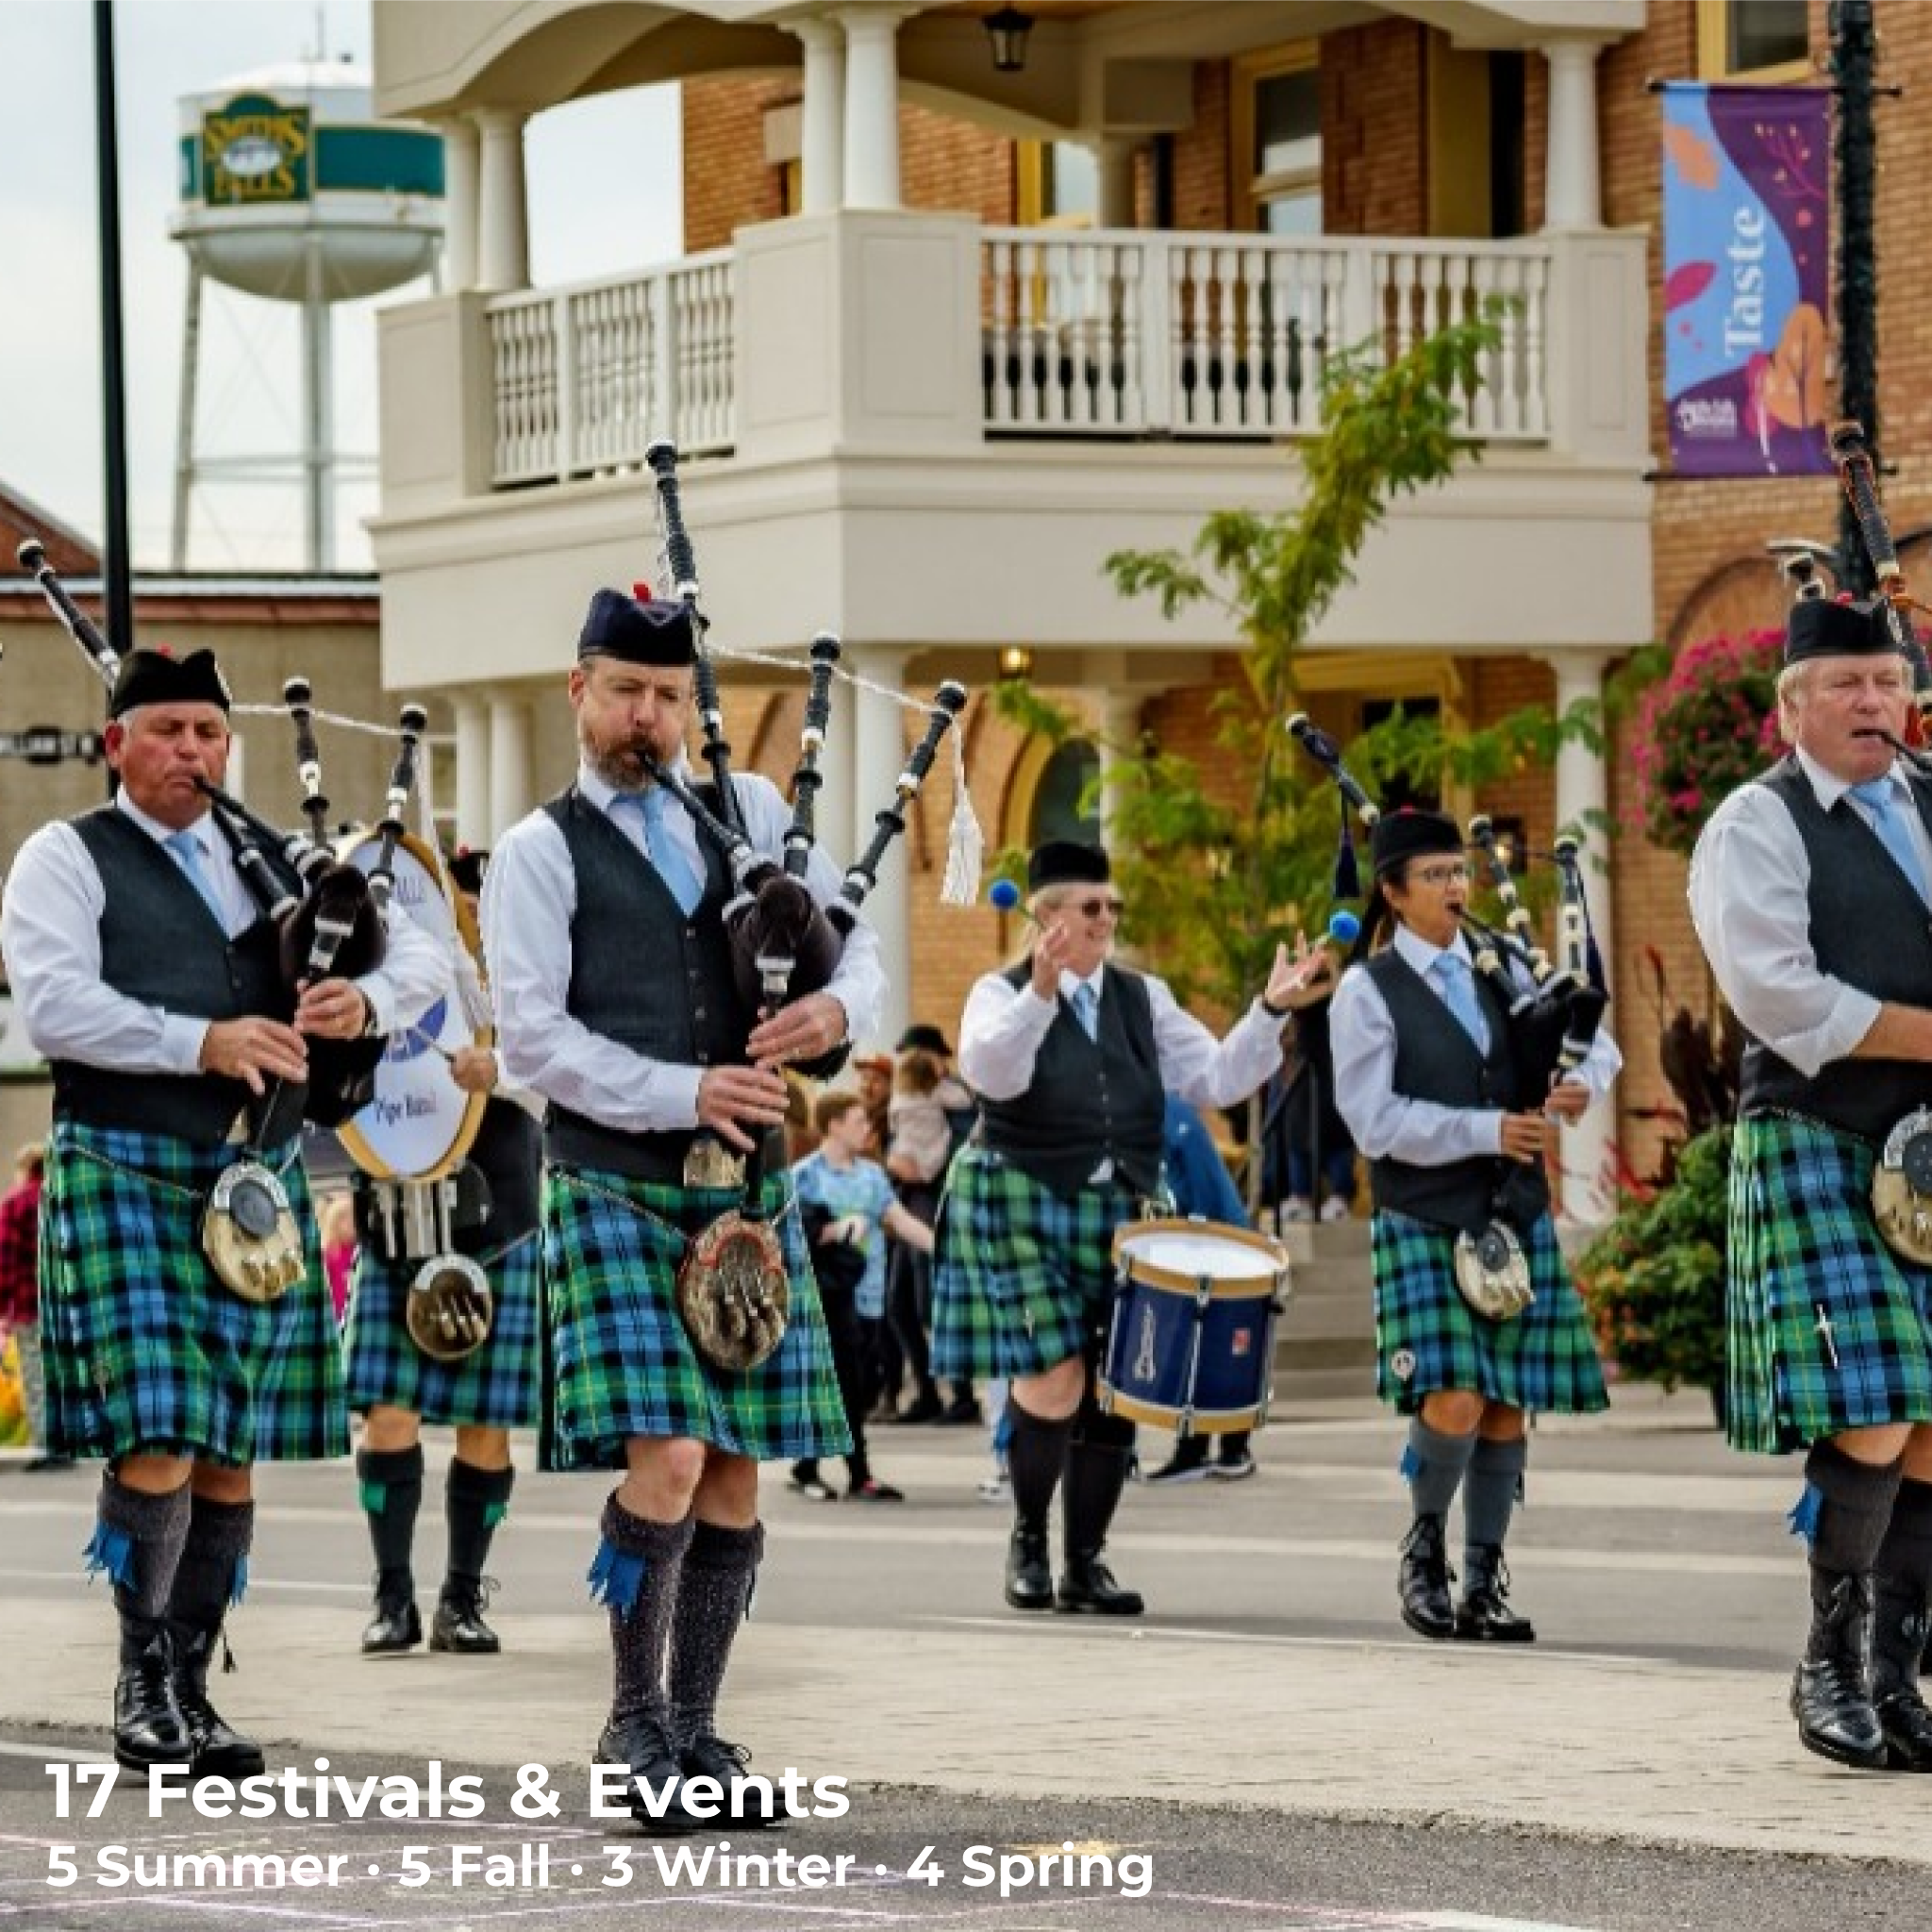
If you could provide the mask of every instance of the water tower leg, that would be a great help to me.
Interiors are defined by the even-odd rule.
[[[320,237],[311,236],[308,242],[308,277],[303,311],[305,414],[303,465],[305,494],[305,565],[309,572],[319,573],[334,569],[334,470],[330,317],[325,291]]]
[[[187,570],[192,491],[195,479],[194,457],[203,275],[198,262],[191,252],[186,289],[174,490],[171,569],[177,574]]]

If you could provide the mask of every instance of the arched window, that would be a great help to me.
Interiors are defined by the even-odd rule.
[[[1099,771],[1099,753],[1092,741],[1072,739],[1056,748],[1041,768],[1033,791],[1028,843],[1035,846],[1049,840],[1072,840],[1098,842],[1102,835],[1095,781]]]

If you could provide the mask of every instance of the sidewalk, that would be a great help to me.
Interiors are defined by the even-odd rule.
[[[1564,1651],[1557,1642],[1518,1650],[1424,1644],[1392,1631],[1387,1642],[1216,1635],[1076,1619],[949,1615],[870,1640],[858,1584],[850,1628],[750,1624],[733,1661],[729,1726],[761,1769],[957,1793],[1065,1799],[1068,1791],[1252,1807],[1278,1816],[1538,1828],[1574,1837],[1932,1864],[1931,1780],[1848,1773],[1801,1752],[1784,1706],[1785,1674],[1701,1668]],[[262,1599],[248,1606],[244,1670],[216,1690],[225,1714],[292,1754],[359,1751],[408,1765],[433,1757],[487,1765],[580,1764],[608,1689],[608,1654],[600,1615],[527,1615],[503,1620],[515,1650],[499,1662],[416,1655],[371,1666],[343,1657],[341,1610]],[[30,1597],[9,1605],[9,1656],[35,1661],[8,1681],[9,1717],[101,1735],[113,1667],[109,1620]],[[1698,1396],[1668,1403],[1630,1391],[1611,1416],[1586,1424],[1610,1438],[1685,1435],[1693,1470],[1717,1459],[1709,1434],[1689,1438]],[[1744,1480],[1792,1473],[1735,1460]],[[1365,1405],[1336,1405],[1333,1423],[1370,1416]],[[0,1508],[28,1487],[8,1477]],[[313,1713],[290,1730],[288,1712]]]

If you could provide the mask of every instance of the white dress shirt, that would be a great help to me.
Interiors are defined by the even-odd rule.
[[[1151,974],[1141,974],[1150,998],[1157,1053],[1163,1087],[1194,1106],[1219,1108],[1233,1105],[1257,1089],[1281,1064],[1283,1019],[1269,1015],[1257,999],[1222,1041],[1203,1024],[1179,1007],[1167,984]],[[1029,982],[1016,989],[1001,971],[983,975],[972,989],[961,1019],[958,1063],[963,1077],[978,1093],[995,1102],[1015,1099],[1031,1085],[1036,1057],[1060,1008],[1059,1001],[1040,998]],[[1104,967],[1083,979],[1063,969],[1058,991],[1070,1004],[1074,988],[1086,983],[1099,995]]]
[[[1733,791],[1707,823],[1692,853],[1688,886],[1692,921],[1719,987],[1748,1032],[1809,1079],[1829,1062],[1850,1056],[1879,1017],[1880,1000],[1820,971],[1810,938],[1809,858],[1802,836],[1784,801],[1766,786],[1753,781]],[[1932,878],[1932,844],[1900,767],[1895,762],[1890,774],[1898,816],[1907,827],[1926,877]],[[1800,749],[1795,755],[1822,809],[1829,811],[1852,789]],[[1854,796],[1851,807],[1870,825],[1873,814]]]
[[[1435,1166],[1500,1154],[1504,1110],[1453,1106],[1398,1093],[1393,1085],[1397,1045],[1394,1023],[1385,1000],[1366,970],[1357,964],[1343,974],[1331,1006],[1329,1025],[1337,1105],[1358,1149],[1370,1159],[1392,1159],[1413,1166]],[[1460,1028],[1431,970],[1445,952],[1457,955],[1474,972],[1465,939],[1458,929],[1448,948],[1438,947],[1398,922],[1391,943],[1443,1007],[1443,1025]],[[1604,1097],[1622,1067],[1621,1054],[1607,1029],[1600,1027],[1586,1060],[1565,1078],[1585,1085],[1594,1098]],[[1508,961],[1510,975],[1525,990],[1532,984],[1519,965]]]
[[[19,1012],[30,1041],[42,1057],[144,1074],[196,1074],[209,1021],[206,1017],[171,1012],[122,994],[103,983],[99,927],[107,901],[98,869],[73,824],[57,820],[40,827],[20,849],[0,907],[0,938]],[[407,918],[391,916],[384,965],[354,981],[370,1001],[379,1030],[388,1033],[420,1016],[444,989],[441,950]],[[204,874],[216,897],[225,933],[233,939],[261,916],[225,838],[207,814],[189,828],[197,838]],[[123,790],[114,806],[164,849],[172,830],[138,808]]]
[[[646,1058],[590,1028],[566,1011],[571,968],[570,926],[576,906],[575,876],[563,834],[547,811],[539,808],[500,839],[485,876],[482,915],[502,1059],[508,1076],[556,1104],[619,1132],[686,1131],[696,1127],[701,1066]],[[850,1038],[858,1040],[874,1031],[884,990],[875,935],[862,920],[854,925],[827,991],[843,1006]],[[763,855],[780,860],[792,812],[774,784],[756,773],[732,774],[748,841]],[[707,870],[696,827],[681,804],[669,799],[663,824],[702,879]],[[841,875],[822,850],[812,850],[806,881],[822,905],[838,897]],[[576,776],[585,803],[609,816],[615,791],[585,764]],[[638,815],[625,810],[611,820],[630,843],[639,843]],[[689,765],[681,757],[675,770],[689,779]]]

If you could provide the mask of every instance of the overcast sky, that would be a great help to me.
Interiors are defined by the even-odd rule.
[[[104,523],[93,72],[93,0],[0,0],[0,71],[8,82],[0,115],[0,481],[98,541]],[[267,66],[319,52],[369,64],[368,0],[114,0],[132,541],[137,566],[160,569],[168,563],[187,259],[167,230],[176,201],[180,100]],[[657,88],[604,97],[537,117],[527,131],[533,279],[541,284],[593,276],[675,257],[681,233],[676,91]],[[302,409],[295,309],[210,287],[204,303],[200,420],[204,451],[292,454]],[[203,570],[291,567],[300,563],[300,501],[296,491],[222,483],[198,493],[189,563]],[[429,291],[425,283],[335,311],[337,448],[373,453],[375,440],[375,308]],[[338,565],[367,569],[370,552],[358,520],[374,508],[374,487],[345,495],[338,511]]]

